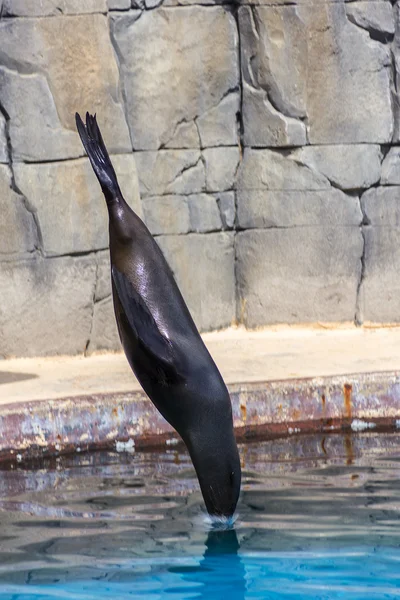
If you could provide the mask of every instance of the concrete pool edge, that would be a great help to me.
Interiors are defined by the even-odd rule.
[[[234,422],[238,440],[247,441],[259,437],[290,435],[301,433],[374,430],[400,427],[400,371],[388,371],[323,377],[234,384],[229,386],[232,400]],[[173,447],[180,442],[179,437],[152,405],[143,392],[133,391],[75,396],[54,399],[30,401],[23,403],[3,403],[0,407],[0,461],[23,461],[32,458],[98,449],[112,449],[122,452],[133,452],[137,449]]]

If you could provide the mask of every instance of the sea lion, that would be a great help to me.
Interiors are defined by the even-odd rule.
[[[96,121],[96,116],[86,115],[86,127],[77,112],[76,121],[78,132],[103,192],[108,207],[112,289],[115,314],[121,342],[130,365],[144,390],[159,411],[181,436],[189,451],[198,479],[208,513],[216,516],[231,517],[235,511],[240,490],[241,474],[239,455],[234,435],[231,402],[227,388],[216,366],[202,340],[162,252],[144,223],[131,209],[122,196],[113,167]]]

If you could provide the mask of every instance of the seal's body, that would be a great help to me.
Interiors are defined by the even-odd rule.
[[[115,312],[120,338],[129,363],[147,395],[165,418],[178,432],[187,446],[195,468],[208,512],[212,515],[230,516],[234,513],[239,495],[241,475],[239,456],[234,436],[230,397],[222,378],[199,334],[163,254],[145,225],[124,200],[118,185],[116,176],[96,122],[96,118],[86,114],[86,127],[77,113],[76,120],[79,134],[103,191],[108,206],[112,286]]]

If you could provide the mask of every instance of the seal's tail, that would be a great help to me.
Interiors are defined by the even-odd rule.
[[[83,122],[79,114],[75,113],[77,129],[94,171],[98,179],[107,202],[117,199],[121,197],[121,192],[118,183],[117,178],[99,128],[97,124],[96,115],[92,116],[86,113],[86,126]]]

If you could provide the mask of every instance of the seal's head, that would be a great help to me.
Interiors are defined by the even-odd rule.
[[[235,440],[229,440],[224,436],[220,436],[224,438],[223,443],[215,446],[212,452],[202,451],[200,459],[194,457],[193,459],[208,514],[213,517],[220,517],[226,519],[231,519],[235,512],[240,492],[241,476],[240,461]]]
[[[198,478],[207,511],[211,517],[219,517],[225,519],[231,519],[235,512],[240,492],[241,476],[241,468],[238,450],[231,425],[226,427],[205,428],[192,432],[189,440],[186,441]]]

